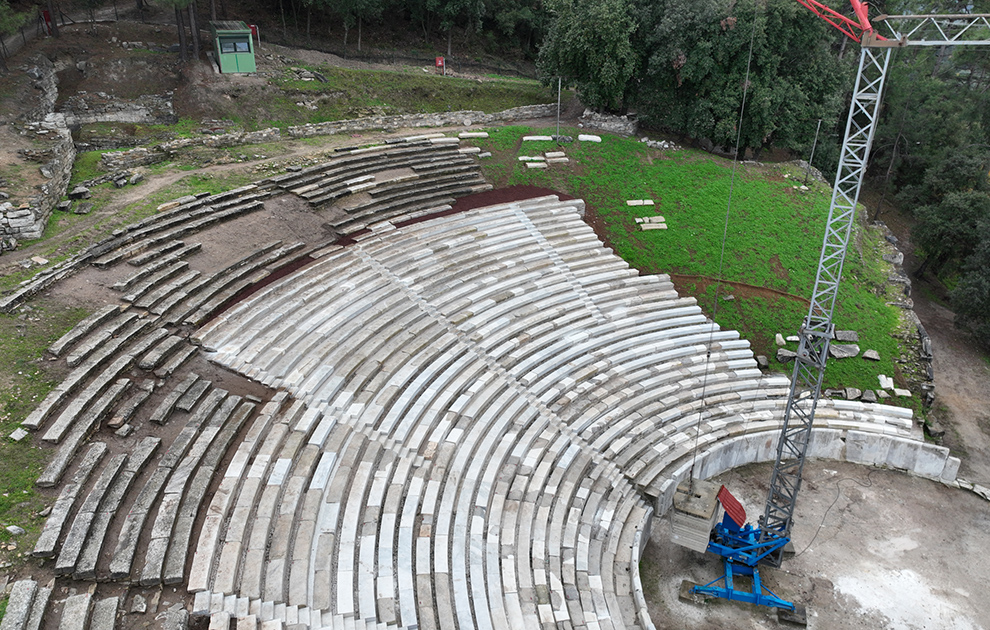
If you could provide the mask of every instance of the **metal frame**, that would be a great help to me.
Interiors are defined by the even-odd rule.
[[[834,329],[833,315],[845,259],[880,108],[882,94],[893,47],[912,46],[990,45],[990,15],[879,16],[891,34],[890,39],[877,34],[869,22],[863,0],[850,0],[856,20],[844,16],[816,0],[796,0],[861,45],[859,65],[847,122],[809,312],[799,332],[799,345],[765,507],[757,528],[738,526],[726,519],[715,527],[707,550],[724,558],[725,575],[703,586],[693,585],[692,592],[794,611],[795,605],[776,596],[760,582],[758,564],[780,565],[790,532],[807,451]],[[732,582],[735,575],[752,575],[752,591],[737,590]]]
[[[843,17],[843,28],[808,4],[813,0],[798,0],[853,39],[861,42],[861,52],[855,87],[847,121],[809,313],[799,332],[799,345],[764,512],[760,520],[761,543],[779,536],[789,536],[806,454],[827,360],[830,343],[834,335],[833,313],[858,200],[870,153],[892,49],[896,47],[919,46],[990,45],[990,15],[957,15],[879,16],[874,21],[882,22],[890,33],[889,39],[877,34],[866,18],[861,0],[851,0],[858,22]],[[784,550],[778,549],[762,561],[768,564],[780,566]],[[859,25],[863,30],[859,39],[850,33],[850,28]]]
[[[845,257],[855,218],[855,212],[873,138],[891,50],[862,47],[856,83],[850,108],[812,297],[808,315],[799,333],[799,344],[782,428],[765,508],[760,527],[764,541],[773,530],[788,537],[790,529],[815,412],[820,396],[829,347],[834,332],[833,315]],[[768,563],[779,566],[783,551],[779,550],[766,559]]]

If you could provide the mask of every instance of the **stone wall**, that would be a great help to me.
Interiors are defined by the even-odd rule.
[[[66,118],[66,123],[72,128],[83,124],[102,123],[174,124],[178,119],[173,109],[172,91],[161,95],[143,95],[134,100],[120,98],[103,92],[88,93],[81,92],[66,99],[61,109]]]
[[[556,114],[556,104],[545,104],[518,107],[492,114],[476,111],[463,111],[442,113],[368,117],[364,118],[302,125],[289,128],[287,135],[293,139],[380,129],[419,128],[480,125],[548,117]],[[115,171],[160,162],[176,151],[193,146],[220,148],[280,141],[282,136],[278,127],[252,132],[241,132],[176,139],[151,148],[138,147],[133,149],[102,154],[101,166],[104,170]]]
[[[40,238],[54,208],[66,191],[76,153],[72,138],[63,115],[53,111],[57,95],[57,78],[54,66],[47,58],[39,55],[25,71],[36,80],[35,86],[41,91],[40,104],[26,112],[22,117],[29,121],[26,130],[46,139],[52,144],[43,153],[50,160],[39,168],[48,181],[41,185],[40,193],[16,207],[10,202],[0,203],[0,233],[2,237],[2,249],[14,249],[18,241]]]
[[[637,134],[637,121],[627,116],[617,116],[599,113],[586,108],[580,120],[582,126],[625,136],[631,136]]]
[[[431,128],[453,126],[485,125],[513,121],[548,117],[556,114],[556,104],[545,104],[519,107],[491,114],[478,111],[464,111],[427,114],[413,114],[389,116],[377,116],[355,119],[308,124],[288,128],[288,136],[298,138],[349,133],[379,129],[391,130],[403,128]]]

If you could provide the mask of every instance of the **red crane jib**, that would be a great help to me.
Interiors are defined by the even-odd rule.
[[[876,39],[881,40],[887,39],[876,35],[868,18],[868,8],[865,2],[858,0],[850,0],[853,11],[857,19],[855,20],[839,13],[817,0],[796,0],[802,5],[833,26],[850,38],[858,43],[862,41],[864,35],[868,33],[875,35]]]

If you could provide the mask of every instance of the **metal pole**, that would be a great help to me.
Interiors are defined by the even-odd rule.
[[[807,186],[810,173],[811,166],[815,152],[821,124],[823,119],[819,119],[818,124],[816,130],[816,134],[813,142],[813,146],[811,152],[808,162],[808,167],[806,170],[806,175],[804,185]]]
[[[561,78],[562,77],[558,76],[558,88],[557,111],[557,121],[556,130],[557,128],[556,138],[559,144],[560,132],[560,116],[561,94]]]

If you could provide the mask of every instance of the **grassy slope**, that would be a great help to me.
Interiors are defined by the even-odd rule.
[[[491,138],[478,144],[496,154],[483,168],[490,180],[500,185],[527,184],[557,189],[586,200],[590,209],[600,217],[608,244],[634,267],[648,273],[670,273],[718,277],[733,163],[696,151],[660,152],[636,141],[607,136],[601,144],[576,142],[563,148],[572,163],[543,170],[529,169],[516,158],[558,149],[550,142],[520,142],[521,136],[533,131],[522,127],[491,129]],[[807,310],[829,205],[829,188],[819,184],[804,194],[793,189],[796,182],[783,175],[802,176],[791,166],[760,167],[744,164],[738,166],[726,234],[722,279],[773,289],[794,297],[762,294],[723,284],[715,314],[715,283],[684,281],[680,283],[721,326],[740,330],[759,354],[775,355],[774,333],[795,334]],[[828,363],[826,387],[878,388],[877,373],[897,374],[893,358],[899,356],[898,341],[890,335],[898,323],[898,310],[887,306],[882,295],[885,276],[880,258],[878,235],[865,231],[847,258],[835,319],[838,328],[859,331],[861,349],[878,349],[883,361],[874,364],[858,358]],[[663,215],[670,229],[642,231],[633,219],[653,214]],[[656,207],[627,207],[626,199],[654,199]],[[561,130],[576,137],[579,129]]]

